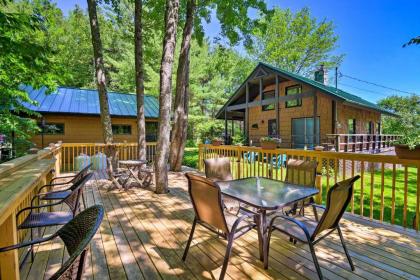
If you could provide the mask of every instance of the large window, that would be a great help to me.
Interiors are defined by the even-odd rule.
[[[157,140],[158,122],[146,122],[146,141],[149,142],[153,142],[157,141]]]
[[[113,124],[112,127],[112,131],[114,135],[131,135],[131,125],[121,124]]]
[[[263,98],[261,99],[265,100],[275,98],[275,92],[274,90],[272,91],[263,92]],[[274,104],[263,105],[262,107],[262,111],[267,111],[276,109],[275,108],[275,104],[273,103]]]
[[[374,124],[371,120],[370,122],[367,122],[366,125],[366,133],[369,134],[374,134]]]
[[[38,125],[40,129],[39,134],[50,135],[64,135],[64,124],[62,123],[45,123],[43,128],[42,126],[42,123],[38,123]]]
[[[348,119],[348,134],[356,134],[356,119]]]
[[[294,85],[296,86],[291,86],[286,88],[286,96],[301,94],[301,91],[302,89],[300,85]],[[297,107],[302,105],[302,99],[296,99],[292,100],[286,101],[286,108]]]

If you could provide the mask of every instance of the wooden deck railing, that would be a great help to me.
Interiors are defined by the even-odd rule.
[[[394,142],[397,141],[400,136],[399,135],[383,134],[327,134],[326,143],[322,143],[329,149],[334,147],[336,151],[350,152],[369,151],[380,151],[392,147]]]
[[[0,164],[0,247],[3,247],[22,242],[27,234],[27,230],[21,230],[17,231],[16,225],[22,223],[24,218],[23,215],[16,221],[16,216],[17,212],[26,207],[30,206],[33,196],[38,192],[39,188],[49,182],[53,175],[53,171],[59,175],[60,168],[59,161],[60,163],[61,149],[59,145],[39,151],[37,154],[28,155]],[[19,279],[19,261],[22,251],[16,252],[16,250],[0,254],[0,279]]]
[[[262,176],[284,181],[286,170],[285,163],[288,158],[315,159],[318,163],[317,187],[321,190],[317,198],[317,203],[325,203],[326,195],[330,187],[337,181],[359,174],[361,178],[355,185],[355,189],[348,211],[354,214],[393,224],[398,224],[404,227],[414,227],[419,228],[420,196],[420,160],[404,160],[392,155],[379,155],[336,152],[325,152],[291,149],[285,149],[265,150],[257,147],[220,145],[222,146],[199,145],[199,169],[204,172],[203,159],[223,156],[230,158],[233,177],[238,178],[253,176]]]
[[[77,166],[75,158],[82,154],[86,155],[90,157],[94,156],[100,153],[104,154],[105,144],[99,143],[62,143],[62,149],[61,153],[62,155],[60,165],[62,170],[68,172],[77,170]],[[138,147],[137,143],[117,143],[118,155],[120,160],[129,160],[138,158]],[[156,142],[148,142],[146,145],[146,150],[147,160],[152,161],[154,157],[156,149]]]

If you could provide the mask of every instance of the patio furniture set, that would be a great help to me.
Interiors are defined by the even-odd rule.
[[[319,193],[315,185],[317,162],[292,159],[287,160],[287,168],[285,182],[264,178],[252,177],[234,180],[231,173],[229,158],[214,158],[205,160],[205,168],[206,178],[190,173],[186,174],[188,181],[188,189],[195,214],[191,231],[182,260],[186,259],[197,224],[201,225],[221,237],[227,239],[227,246],[223,264],[219,279],[224,279],[232,249],[234,240],[254,229],[258,232],[259,256],[266,270],[268,268],[270,243],[273,231],[278,231],[288,236],[290,241],[294,243],[300,242],[308,244],[318,276],[322,280],[322,274],[315,251],[314,246],[336,230],[352,271],[354,266],[343,239],[339,223],[351,199],[353,191],[353,185],[361,176],[356,176],[337,183],[328,190],[326,206],[316,205],[313,196]],[[312,208],[313,218],[305,214],[305,208]]]

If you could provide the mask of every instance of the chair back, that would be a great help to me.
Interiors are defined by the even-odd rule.
[[[357,176],[338,182],[328,191],[325,211],[320,219],[318,224],[313,234],[313,238],[318,234],[325,230],[330,229],[336,228],[348,205],[351,199],[353,191],[353,186],[355,181],[357,181],[360,177],[358,174]]]
[[[205,173],[207,178],[214,181],[225,181],[232,180],[233,178],[231,172],[230,159],[227,157],[222,157],[218,158],[204,159],[205,169]]]
[[[67,250],[69,257],[59,270],[51,276],[50,280],[63,279],[81,279],[83,271],[88,246],[98,229],[102,221],[104,213],[104,208],[100,205],[95,205],[83,211],[76,216],[68,223],[58,230],[57,234],[63,241]]]
[[[224,216],[222,199],[220,187],[218,186],[212,181],[206,178],[192,174],[193,173],[186,173],[188,180],[188,187],[189,193],[193,206],[197,220],[205,223],[227,234],[230,233]]]
[[[72,186],[70,188],[71,190],[75,189],[80,181],[87,175],[89,171],[92,166],[92,163],[90,163],[77,173],[75,176],[72,180]]]
[[[285,181],[288,183],[306,186],[311,187],[315,186],[316,170],[318,162],[314,161],[310,161],[294,159],[290,159],[287,161],[286,176]]]
[[[73,214],[73,216],[76,215],[77,211],[79,210],[80,204],[80,197],[84,187],[86,183],[90,180],[93,175],[93,173],[88,173],[77,182],[75,182],[70,194],[63,200],[64,204],[65,202],[71,210]]]

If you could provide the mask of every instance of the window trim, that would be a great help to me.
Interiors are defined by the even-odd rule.
[[[39,130],[38,135],[65,135],[65,123],[63,122],[47,122],[44,124],[44,128],[51,125],[62,125],[63,127],[62,133],[49,133],[45,131],[46,130],[42,128],[42,123],[38,122],[37,124],[40,129],[40,132]]]
[[[132,125],[130,124],[111,124],[111,128],[113,132],[113,135],[132,135]],[[130,133],[115,133],[113,128],[112,127],[115,126],[126,126],[130,127]]]
[[[275,103],[271,104],[263,105],[261,107],[261,110],[265,112],[266,111],[270,111],[275,110],[275,104]],[[267,90],[262,92],[261,101],[265,99],[264,96],[264,94],[273,92],[273,98],[275,98],[275,89],[271,90]],[[272,106],[270,105],[274,105],[274,107],[271,109],[267,109],[264,107]]]
[[[294,99],[298,101],[298,104],[296,105],[288,105],[288,102],[293,101],[295,100],[286,101],[285,104],[285,108],[289,108],[300,107],[302,106],[302,98],[298,99]],[[300,89],[300,93],[297,94],[301,94],[302,92],[302,85],[300,84],[294,84],[296,85],[289,86],[285,88],[285,96],[289,95],[288,94],[288,90],[291,88],[298,88]]]

